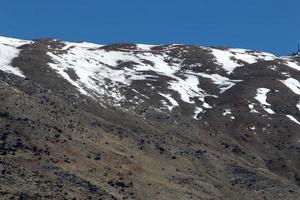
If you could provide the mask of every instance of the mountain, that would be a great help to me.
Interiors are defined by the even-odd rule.
[[[44,39],[31,41],[0,37],[0,199],[197,199],[222,200],[247,199],[264,200],[300,199],[300,59],[299,55],[282,57],[255,50],[209,47],[176,44],[168,45],[116,44],[107,45],[67,42],[54,39]]]

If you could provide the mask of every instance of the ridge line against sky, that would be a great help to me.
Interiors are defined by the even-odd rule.
[[[206,1],[202,0],[166,0],[162,1],[156,0],[149,1],[131,0],[127,1],[117,0],[112,0],[105,2],[94,0],[85,1],[81,0],[66,1],[50,0],[41,1],[35,0],[20,1],[16,0],[2,0],[0,10],[0,35],[24,39],[47,38],[56,38],[69,41],[84,41],[102,44],[125,42],[152,44],[167,44],[172,43],[189,44],[205,46],[220,46],[261,50],[279,55],[287,55],[297,50],[297,45],[300,40],[300,18],[299,13],[300,1],[296,0],[277,1],[265,0],[246,0],[242,1],[234,0],[227,1],[217,0]]]

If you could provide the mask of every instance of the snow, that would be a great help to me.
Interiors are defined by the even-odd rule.
[[[265,107],[263,107],[266,112],[270,114],[275,114],[275,112],[271,109],[264,106]]]
[[[290,78],[287,79],[282,81],[287,87],[295,93],[295,94],[300,95],[300,83],[299,81],[295,79],[290,77]],[[300,112],[300,100],[296,106]]]
[[[129,87],[134,80],[155,80],[157,76],[144,74],[145,71],[154,72],[160,75],[168,76],[172,79],[183,82],[185,81],[174,75],[180,68],[177,64],[171,66],[164,60],[168,59],[166,54],[159,55],[147,52],[141,52],[119,51],[120,50],[112,51],[108,51],[98,48],[102,45],[96,45],[88,43],[72,43],[66,42],[64,49],[69,51],[58,54],[54,52],[48,52],[48,55],[51,57],[53,62],[48,64],[49,66],[76,87],[82,94],[91,96],[97,98],[106,96],[115,102],[119,102],[125,99],[121,94],[120,90],[124,87]],[[80,79],[77,80],[72,80],[66,72],[68,69],[72,69]],[[131,67],[118,68],[119,63],[129,62],[134,63],[129,66]],[[138,45],[141,48],[150,48],[150,46]],[[143,62],[147,59],[147,63]]]
[[[235,55],[231,53],[230,52],[217,49],[211,48],[212,53],[216,59],[217,63],[221,65],[227,72],[229,74],[233,72],[235,68],[236,68],[242,65],[240,65],[231,58]]]
[[[233,53],[244,54],[248,52],[246,51],[250,51],[246,49],[236,48],[229,48],[228,50]]]
[[[215,58],[214,62],[223,67],[227,74],[223,75],[207,73],[196,73],[190,70],[182,71],[181,60],[177,58],[169,57],[168,52],[179,47],[175,45],[171,45],[166,47],[161,50],[151,50],[157,45],[139,44],[136,45],[136,50],[121,49],[108,51],[100,48],[104,46],[85,42],[64,42],[65,46],[61,49],[54,50],[47,53],[51,58],[53,62],[48,63],[51,68],[75,87],[83,94],[96,99],[103,99],[104,96],[107,102],[120,107],[122,102],[127,100],[122,92],[124,88],[129,88],[137,94],[133,98],[129,100],[137,105],[144,100],[150,98],[141,91],[131,88],[132,81],[140,80],[155,81],[162,77],[166,77],[167,93],[157,92],[165,99],[161,100],[163,107],[171,111],[182,103],[192,104],[194,107],[193,119],[198,119],[200,114],[205,113],[207,109],[214,107],[205,102],[205,97],[212,97],[219,98],[215,95],[209,94],[201,88],[199,78],[205,78],[210,79],[220,90],[220,94],[231,88],[238,82],[243,80],[231,80],[229,75],[238,67],[243,66],[243,63],[253,64],[259,60],[269,60],[280,59],[288,66],[296,70],[300,71],[300,65],[290,57],[283,57],[277,58],[273,55],[268,53],[251,51],[246,49],[227,49],[223,50],[203,47],[209,50]],[[11,65],[12,60],[18,56],[20,52],[19,46],[33,42],[3,37],[0,36],[0,70],[5,72],[14,74],[20,77],[25,77],[19,69]],[[255,98],[258,102],[254,103],[249,102],[250,113],[260,113],[255,109],[260,105],[268,114],[276,114],[271,108],[271,104],[267,102],[267,96],[270,91],[268,88],[258,88]],[[287,79],[280,81],[284,84],[296,94],[300,96],[300,82],[291,76],[286,71],[281,73],[286,73]],[[222,115],[235,119],[230,109],[225,109]],[[69,70],[73,70],[79,78],[75,80],[71,78],[67,72]],[[153,92],[161,87],[147,82],[146,86],[150,86]],[[300,125],[299,121],[291,115],[285,115],[292,121]],[[189,67],[201,68],[205,63],[195,63]],[[132,63],[127,67],[119,67],[120,63],[125,63],[127,62]],[[278,69],[275,65],[266,66],[276,71]],[[296,105],[300,112],[300,102]],[[180,96],[179,100],[174,98]],[[171,95],[176,92],[178,95]]]
[[[260,113],[258,111],[254,109],[254,105],[256,104],[249,104],[248,106],[250,110],[250,113]]]
[[[150,49],[156,45],[137,44],[137,51],[125,50],[112,50],[108,51],[101,49],[102,45],[87,43],[83,43],[65,42],[65,46],[62,50],[67,50],[61,54],[55,52],[47,52],[53,62],[49,63],[49,66],[59,73],[64,78],[77,88],[83,94],[96,98],[109,97],[114,103],[119,103],[126,99],[121,92],[122,88],[130,87],[132,82],[138,80],[149,80],[153,81],[157,80],[159,76],[169,77],[168,85],[168,89],[178,93],[182,101],[189,104],[195,104],[200,101],[203,104],[197,105],[197,111],[213,108],[208,104],[204,100],[206,96],[219,97],[216,95],[212,95],[203,90],[199,84],[199,77],[209,78],[220,90],[221,94],[242,80],[232,80],[226,77],[217,74],[195,73],[191,71],[180,72],[181,76],[176,75],[181,70],[180,59],[170,58],[166,52],[177,47],[173,45],[161,51],[155,53]],[[230,73],[237,67],[242,66],[231,58],[236,56],[240,59],[247,61],[248,63],[255,62],[258,55],[247,55],[247,50],[236,50],[234,53],[233,50],[224,50],[212,49],[213,54],[215,55],[218,62]],[[165,102],[169,109],[172,109],[180,104],[169,94],[160,94],[167,99],[169,103]],[[74,80],[66,72],[72,69],[80,79]],[[131,62],[130,66],[119,68],[119,63]],[[169,65],[168,60],[176,61]],[[199,63],[198,67],[203,64]]]
[[[267,101],[267,94],[270,90],[271,89],[263,88],[258,88],[257,90],[257,94],[255,98],[258,102],[259,101],[265,111],[270,114],[275,114],[275,112],[270,108],[271,106]]]
[[[224,92],[232,87],[237,83],[235,82],[239,82],[242,80],[232,80],[226,77],[224,77],[218,74],[209,74],[201,73],[197,73],[198,75],[202,77],[211,79],[212,80],[214,84],[218,85],[220,89],[220,93],[224,93]]]
[[[288,88],[292,90],[295,94],[300,95],[300,82],[297,80],[293,78],[289,78],[287,79],[282,81]]]
[[[230,116],[230,119],[234,120],[236,118],[233,116],[232,115],[231,109],[225,109],[225,111],[221,114],[224,116]]]
[[[237,59],[241,60],[250,64],[257,62],[260,58],[262,60],[269,61],[273,60],[277,57],[275,55],[268,53],[264,52],[260,52],[247,49],[242,49],[234,48],[236,49],[231,48],[228,50],[236,55],[233,56]]]
[[[294,61],[287,60],[286,62],[286,66],[287,65],[292,68],[298,71],[300,71],[300,65],[299,64],[294,62]]]
[[[208,109],[213,108],[209,104],[204,101],[206,100],[204,100],[206,96],[211,96],[216,97],[215,95],[211,95],[207,94],[204,90],[200,88],[199,84],[199,80],[198,76],[190,74],[184,74],[185,78],[173,77],[175,80],[170,81],[168,89],[173,90],[176,92],[178,92],[180,96],[182,101],[191,104],[196,104],[195,99],[196,99],[202,102],[202,107],[201,109],[199,105],[196,109],[196,114],[203,112],[203,108]]]
[[[147,99],[149,99],[151,98],[141,93],[134,89],[131,90],[143,97]]]
[[[201,113],[205,113],[204,112],[203,108],[196,106],[195,109],[193,118],[197,120],[198,119],[198,115]]]
[[[205,95],[203,90],[202,89],[198,87],[199,81],[198,77],[191,75],[189,75],[185,80],[178,77],[176,77],[176,80],[170,81],[169,84],[169,89],[176,91],[180,94],[181,98],[181,100],[187,103],[189,103],[191,104],[196,102],[190,99],[197,96],[199,96],[201,97]]]
[[[296,118],[291,115],[286,115],[288,118],[297,124],[300,125],[300,123]]]
[[[26,78],[25,77],[21,71],[19,69],[12,66],[11,65],[12,60],[19,55],[19,50],[14,47],[8,46],[1,44],[0,45],[0,70],[9,73],[11,73],[20,77]]]
[[[137,48],[142,49],[140,50],[151,51],[151,47],[152,48],[156,46],[158,45],[154,45],[142,44],[137,44]]]
[[[203,103],[202,107],[203,105],[203,107],[208,109],[213,108],[213,107],[209,105],[209,104],[204,101],[204,98],[200,98],[200,99]]]
[[[79,47],[89,49],[96,49],[101,47],[104,45],[93,44],[95,43],[81,42],[76,43],[74,42],[64,42],[65,45],[63,49],[61,50],[67,50],[74,47]]]
[[[251,130],[254,131],[256,130],[256,127],[254,126],[248,128]]]
[[[272,66],[268,66],[268,68],[270,68],[272,70],[277,71],[277,69],[278,71],[277,66],[273,65]]]
[[[30,41],[20,40],[11,38],[1,37],[0,35],[0,70],[5,72],[7,73],[11,73],[15,75],[20,77],[25,78],[25,77],[21,71],[21,70],[17,68],[12,66],[11,63],[14,58],[18,57],[19,53],[20,53],[20,49],[17,48],[25,44],[30,43]]]
[[[172,97],[170,94],[166,94],[160,93],[159,94],[167,99],[172,105],[173,106],[168,106],[168,109],[171,111],[174,107],[179,106],[178,102],[173,98]]]
[[[92,96],[100,96],[104,94],[119,100],[123,98],[117,89],[106,88],[105,79],[115,80],[114,82],[126,83],[126,79],[122,71],[114,70],[109,67],[98,60],[95,58],[102,58],[98,51],[89,51],[79,46],[73,46],[73,48],[69,49],[68,54],[58,55],[48,51],[48,55],[52,58],[53,62],[48,65],[55,70],[63,77],[67,80],[79,90],[82,94]],[[79,78],[79,80],[72,80],[69,76],[65,71],[72,68]],[[113,59],[110,60],[106,58],[110,63],[107,64],[116,64]],[[91,90],[93,95],[89,95]],[[115,85],[112,82],[110,86]],[[103,52],[103,50],[100,51]]]
[[[168,47],[163,50],[158,52],[151,50],[155,45],[136,44],[137,50],[134,51],[117,49],[108,51],[100,48],[104,45],[100,45],[89,43],[83,43],[65,42],[65,46],[61,50],[68,50],[66,51],[49,51],[48,55],[52,58],[52,62],[48,65],[79,90],[82,94],[90,96],[97,99],[101,99],[106,96],[116,105],[120,106],[122,101],[128,100],[123,96],[122,91],[125,88],[130,88],[133,81],[142,80],[155,81],[160,77],[168,77],[167,89],[179,94],[180,100],[175,100],[171,94],[157,93],[165,98],[162,102],[170,110],[179,105],[180,101],[190,104],[194,104],[195,108],[195,116],[213,107],[204,101],[206,96],[219,97],[216,95],[212,95],[203,90],[199,84],[199,78],[201,77],[210,79],[220,90],[221,94],[242,80],[232,80],[219,74],[197,73],[190,71],[181,71],[181,60],[169,57],[167,52],[173,48],[179,48],[173,45]],[[273,55],[265,53],[251,52],[247,50],[237,49],[222,50],[211,48],[212,54],[216,57],[216,61],[230,74],[236,67],[243,66],[235,60],[241,60],[247,63],[253,63],[260,59],[274,59]],[[268,113],[275,113],[269,108],[270,106],[263,97],[266,91],[262,89],[258,91],[257,98]],[[67,73],[71,68],[79,78],[74,81]],[[136,91],[137,95],[134,101],[142,96],[148,99],[149,97],[140,92]],[[119,68],[119,64],[128,62],[132,63],[126,67]],[[169,60],[176,61],[169,64]],[[196,67],[201,67],[201,62]],[[153,90],[156,88],[150,84]],[[253,108],[252,112],[257,112]]]
[[[11,45],[12,46],[17,47],[33,42],[28,40],[23,40],[12,38],[11,38],[0,36],[0,43],[3,44]]]
[[[223,111],[223,116],[231,115],[232,113],[231,114],[231,109],[225,109],[224,113]]]
[[[95,96],[109,96],[114,98],[118,101],[124,99],[119,91],[122,87],[130,86],[133,80],[155,80],[158,76],[150,75],[145,75],[145,71],[154,72],[159,75],[166,76],[170,78],[168,89],[178,92],[182,101],[191,104],[197,99],[203,102],[202,108],[212,108],[204,102],[204,97],[209,96],[199,85],[199,76],[211,79],[220,89],[221,93],[227,90],[236,84],[240,80],[231,80],[218,74],[193,73],[187,72],[180,77],[175,74],[181,69],[180,64],[169,64],[165,61],[170,59],[165,52],[177,47],[173,45],[158,53],[151,52],[151,48],[156,45],[137,44],[137,49],[144,50],[133,52],[129,50],[126,51],[116,50],[107,51],[100,48],[103,45],[99,45],[88,43],[77,43],[65,42],[65,46],[63,49],[68,51],[61,55],[50,52],[47,54],[52,58],[53,62],[48,65],[58,72],[58,73],[72,84],[81,92],[86,95],[91,93]],[[211,49],[218,63],[223,65],[224,68],[230,73],[237,67],[241,65],[232,59],[233,56],[251,63],[256,61],[256,57],[252,55],[247,55],[247,50],[226,50]],[[69,69],[73,69],[79,78],[78,80],[72,80],[66,72],[64,72]],[[118,69],[118,65],[123,62],[128,62],[135,63],[128,68]],[[115,90],[108,90],[99,86],[107,84],[107,80],[109,80],[109,88],[115,88]],[[174,107],[174,101],[170,100],[170,96],[165,96],[171,103]],[[144,62],[146,59],[147,63]],[[180,61],[175,63],[180,63]]]
[[[257,100],[263,105],[271,106],[269,105],[271,104],[267,103],[266,99],[267,101],[267,94],[270,90],[266,88],[258,88],[257,91],[257,96],[254,98]]]
[[[273,60],[277,57],[273,55],[268,53],[260,52],[251,52],[250,50],[242,49],[235,49],[221,50],[213,48],[210,49],[218,64],[222,66],[227,73],[230,74],[235,70],[235,68],[242,66],[243,65],[236,62],[239,60],[249,64],[252,64],[256,62],[261,59],[262,60],[271,61],[269,60]]]

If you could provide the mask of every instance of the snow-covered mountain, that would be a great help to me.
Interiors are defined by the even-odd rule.
[[[263,194],[250,195],[254,191],[266,191],[269,199],[281,199],[271,192],[278,189],[288,198],[292,199],[300,193],[300,174],[299,146],[300,136],[300,58],[296,56],[278,57],[269,53],[254,50],[183,45],[165,45],[123,44],[101,45],[83,42],[78,43],[55,40],[36,40],[30,41],[0,37],[0,68],[2,105],[1,110],[2,118],[12,112],[16,119],[26,113],[35,113],[30,120],[35,121],[49,111],[50,99],[55,99],[55,105],[59,102],[65,104],[61,111],[53,111],[51,120],[72,116],[72,112],[88,112],[87,118],[94,116],[113,124],[120,123],[118,131],[130,133],[129,129],[141,129],[144,133],[140,135],[133,131],[135,141],[142,141],[142,146],[146,144],[163,152],[176,151],[176,155],[193,163],[190,167],[200,167],[198,161],[194,163],[195,153],[191,157],[184,155],[195,148],[188,145],[193,142],[196,148],[201,148],[210,154],[207,158],[215,170],[219,164],[224,172],[234,165],[250,170],[245,181],[245,174],[240,174],[229,177],[229,171],[222,173],[223,178],[215,183],[212,173],[206,182],[212,185],[200,186],[189,185],[179,198],[191,193],[191,198],[196,199],[203,194],[207,200],[210,194],[213,199],[230,199],[230,191],[239,199],[244,194],[246,199],[256,199],[263,198]],[[247,186],[249,175],[263,177]],[[165,195],[159,193],[155,199],[167,195],[171,198],[175,190],[169,188],[172,192],[165,191]],[[141,198],[141,188],[134,188],[137,198]],[[169,136],[157,136],[156,132],[160,133],[170,130]],[[18,95],[22,100],[11,106],[11,99],[18,99]],[[269,190],[264,189],[273,180],[275,185]],[[81,125],[82,130],[90,131],[90,125]],[[65,127],[62,121],[56,127],[63,131]],[[109,194],[119,198],[114,192],[108,190]],[[34,111],[26,111],[26,106],[31,107]],[[172,184],[181,185],[175,181],[168,179]],[[165,149],[160,146],[165,143],[169,145]],[[134,122],[143,124],[135,128]],[[127,151],[133,151],[128,143]],[[258,168],[268,171],[259,173]],[[226,189],[227,182],[233,185]],[[36,109],[48,110],[42,113]],[[206,139],[197,141],[199,136]],[[37,145],[39,139],[33,139]],[[50,136],[52,129],[48,127]],[[20,104],[27,104],[23,108]],[[125,125],[119,121],[126,121]],[[43,103],[39,105],[34,101]],[[220,157],[223,153],[227,156]],[[7,139],[6,145],[10,145]],[[114,148],[119,149],[118,144]],[[174,137],[178,140],[169,139]]]
[[[204,99],[209,98],[216,99],[237,84],[244,84],[240,83],[251,77],[247,73],[240,76],[233,73],[247,68],[251,71],[251,66],[261,64],[266,72],[277,74],[277,82],[285,86],[284,90],[291,91],[300,96],[300,84],[298,74],[300,70],[300,65],[294,57],[277,57],[269,53],[243,49],[221,49],[206,47],[178,45],[167,45],[163,46],[134,44],[119,44],[106,46],[88,43],[75,43],[52,40],[45,47],[51,61],[47,63],[49,67],[75,87],[81,94],[89,96],[103,105],[107,104],[127,109],[145,104],[151,108],[163,111],[167,110],[180,109],[182,105],[193,108],[190,115],[197,119],[209,109],[214,108]],[[27,44],[33,44],[34,42],[1,37],[1,71],[12,73],[23,78],[27,76],[20,69],[10,64],[12,60],[18,56],[20,46]],[[271,109],[272,105],[266,102],[267,95],[273,88],[266,88],[262,85],[253,96],[253,100],[249,101],[250,112],[254,112],[254,105],[263,109],[269,114],[276,114]],[[300,109],[300,101],[294,106]],[[300,124],[296,118],[292,116],[293,121]],[[291,116],[296,113],[287,113]]]

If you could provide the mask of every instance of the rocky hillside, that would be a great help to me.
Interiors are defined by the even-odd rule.
[[[0,37],[0,199],[165,199],[242,200],[246,199],[261,200],[299,199],[300,193],[300,56],[278,57],[271,54],[254,50],[208,47],[185,45],[159,45],[123,44],[101,45],[86,43],[73,43],[50,39],[29,41]]]

